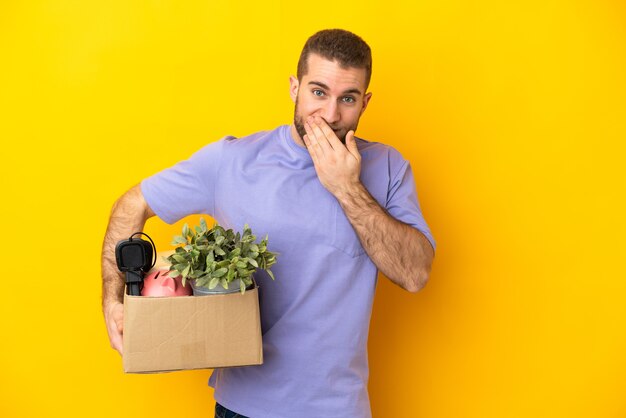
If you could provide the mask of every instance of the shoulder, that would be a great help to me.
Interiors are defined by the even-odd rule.
[[[249,148],[252,146],[263,145],[267,143],[267,140],[279,135],[280,126],[272,130],[264,130],[240,137],[229,135],[224,137],[219,141],[223,142],[225,147],[234,148],[238,148],[242,147]]]
[[[386,164],[391,174],[397,172],[407,161],[397,149],[390,145],[379,142],[367,140],[359,137],[355,137],[359,151],[363,161],[377,162],[379,164]]]
[[[213,155],[217,155],[220,160],[245,159],[259,154],[262,150],[270,144],[276,142],[273,138],[279,135],[279,128],[261,131],[239,137],[232,135],[227,135],[205,146],[201,153],[210,153]]]

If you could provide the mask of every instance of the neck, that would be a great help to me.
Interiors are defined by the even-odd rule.
[[[298,133],[296,129],[294,124],[291,124],[290,128],[291,136],[295,143],[300,146],[304,148],[306,148],[305,144],[304,144],[303,140]]]

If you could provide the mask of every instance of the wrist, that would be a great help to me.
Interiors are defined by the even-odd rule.
[[[102,307],[104,315],[108,317],[111,312],[115,306],[119,304],[123,305],[123,300],[113,299],[108,299],[104,301],[103,302]]]
[[[348,200],[353,199],[357,197],[362,194],[365,189],[361,182],[357,180],[356,182],[348,184],[341,188],[339,188],[332,193],[340,203],[347,203]]]

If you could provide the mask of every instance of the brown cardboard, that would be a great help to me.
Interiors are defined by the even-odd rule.
[[[263,358],[258,291],[255,283],[254,289],[248,290],[243,295],[239,292],[227,294],[195,296],[159,297],[124,296],[123,366],[126,373],[142,373],[263,364]],[[172,253],[158,253],[157,263],[153,269],[168,268],[161,258]]]

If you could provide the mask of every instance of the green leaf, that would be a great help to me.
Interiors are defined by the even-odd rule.
[[[188,236],[189,234],[189,228],[187,223],[185,223],[182,230],[182,235],[184,236]]]
[[[187,242],[186,241],[184,242],[180,242],[179,240],[175,239],[170,242],[170,245],[175,246],[179,244],[183,244]]]
[[[272,279],[273,280],[275,280],[275,278],[273,274],[270,270],[266,270],[268,274]]]
[[[226,255],[225,251],[223,251],[220,247],[216,247],[215,249],[215,253],[221,256],[222,256]]]
[[[228,289],[228,283],[226,279],[225,278],[221,278],[220,281],[221,284],[224,289]]]
[[[242,279],[240,282],[240,288],[241,294],[244,294],[245,293],[246,285],[243,281]]]
[[[258,268],[259,267],[257,261],[255,259],[251,258],[249,258],[247,262],[256,268]]]
[[[216,287],[220,280],[219,278],[213,278],[209,283],[209,289],[214,289]]]
[[[207,231],[208,228],[207,227],[206,220],[205,222],[204,218],[201,218],[200,220],[200,224],[203,231]]]
[[[202,234],[203,231],[201,227],[199,226],[195,226],[194,230],[195,228],[195,230],[198,234]]]
[[[179,263],[185,263],[186,261],[184,257],[180,255],[176,254],[173,254],[172,256],[174,260],[178,262]]]
[[[186,278],[190,271],[191,267],[191,265],[188,265],[182,272],[183,278]]]
[[[225,275],[228,271],[228,269],[226,268],[220,268],[212,273],[212,277],[217,278],[219,278]]]

